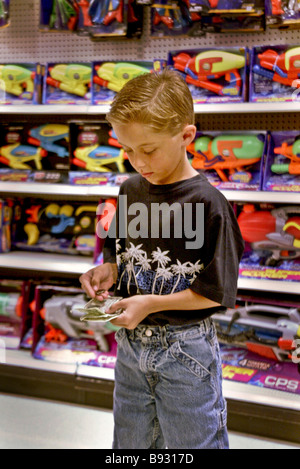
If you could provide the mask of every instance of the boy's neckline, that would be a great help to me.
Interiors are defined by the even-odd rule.
[[[195,180],[199,179],[203,179],[203,177],[200,173],[198,174],[193,176],[189,178],[173,182],[174,183],[164,184],[153,184],[148,181],[140,175],[139,175],[141,179],[143,184],[147,187],[149,193],[164,193],[169,192],[173,190],[176,190],[182,186],[187,185],[194,182]]]

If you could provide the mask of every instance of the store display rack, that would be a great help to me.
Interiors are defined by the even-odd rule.
[[[155,57],[166,58],[169,50],[205,47],[255,46],[261,44],[300,44],[300,31],[283,31],[269,30],[265,33],[208,35],[203,38],[167,38],[151,40],[145,20],[146,29],[141,40],[128,43],[108,41],[96,44],[85,37],[60,33],[45,34],[40,32],[38,27],[39,13],[39,1],[25,0],[15,0],[11,6],[11,26],[0,32],[1,49],[0,62],[21,61],[45,63],[49,61],[121,60],[151,60]],[[6,350],[5,363],[0,363],[0,391],[82,404],[111,408],[114,383],[114,372],[110,369],[79,365],[54,363],[34,359],[28,351]],[[229,429],[300,443],[300,395],[266,389],[225,381],[224,392],[228,402],[229,416]],[[300,129],[300,102],[280,103],[251,103],[195,105],[196,120],[200,128],[206,130],[280,130]],[[66,256],[57,254],[15,251],[0,255],[0,266],[1,276],[61,279],[67,277],[77,281],[80,274],[90,269],[93,264],[91,258]],[[102,186],[98,187],[73,186],[66,184],[49,184],[1,182],[0,197],[25,197],[30,196],[48,199],[97,201],[101,198],[117,197],[119,188]],[[96,106],[36,105],[32,106],[0,106],[0,122],[17,122],[23,120],[42,122],[80,119],[90,121],[103,120],[109,106]],[[300,193],[283,193],[236,191],[222,191],[229,201],[236,202],[287,204],[300,204]],[[299,298],[300,284],[296,282],[283,282],[259,279],[255,280],[244,279],[239,281],[239,290],[245,292],[259,292],[283,294]]]

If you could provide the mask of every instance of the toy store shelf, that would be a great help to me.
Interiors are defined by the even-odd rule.
[[[13,251],[8,253],[0,254],[0,269],[4,268],[16,270],[27,270],[33,272],[52,272],[60,274],[80,275],[93,267],[93,263],[92,258],[78,256],[64,255],[52,253],[48,253],[19,251]]]
[[[97,199],[100,197],[117,197],[119,192],[119,186],[100,185],[96,186],[86,186],[63,184],[51,184],[32,182],[15,182],[1,181],[0,190],[0,194],[14,196],[21,195],[28,196],[32,195],[49,196],[58,196]],[[255,191],[229,190],[225,190],[221,191],[229,201],[244,202],[259,202],[289,204],[300,204],[300,193],[290,192],[277,192]]]
[[[194,105],[195,113],[215,114],[234,113],[247,113],[300,112],[300,102],[253,103],[247,102],[243,103],[199,104]],[[100,105],[96,106],[88,105],[61,105],[28,105],[24,106],[12,105],[0,105],[0,114],[21,114],[54,115],[62,114],[63,115],[104,115],[109,111],[110,107],[109,105]]]
[[[250,290],[259,291],[283,293],[300,295],[300,282],[290,282],[282,280],[266,280],[261,278],[253,279],[243,278],[239,278],[238,283],[238,288],[241,290]]]
[[[29,182],[31,183],[23,182],[1,182],[0,193],[6,194],[12,196],[22,195],[61,196],[97,198],[102,196],[105,197],[117,197],[119,192],[119,187],[106,186],[86,186],[62,184],[52,184]]]

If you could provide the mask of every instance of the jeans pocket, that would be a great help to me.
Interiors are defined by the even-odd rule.
[[[126,334],[126,329],[124,328],[120,328],[119,330],[115,332],[115,339],[118,344],[125,338]]]
[[[211,363],[214,357],[209,343],[203,340],[201,340],[197,348],[199,353],[194,353],[193,347],[188,348],[188,342],[181,346],[179,342],[175,342],[170,348],[170,352],[174,359],[183,365],[192,373],[203,380],[211,376],[210,367]],[[207,348],[208,353],[206,353],[202,346],[204,344],[206,350]],[[182,347],[185,349],[183,351]]]

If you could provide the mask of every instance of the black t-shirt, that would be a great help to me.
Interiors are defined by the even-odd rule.
[[[138,294],[148,294],[165,295],[189,289],[211,300],[221,304],[221,307],[198,310],[163,311],[151,314],[143,320],[143,324],[162,326],[168,324],[175,325],[195,323],[210,316],[221,309],[234,308],[236,299],[239,264],[244,248],[244,244],[233,209],[225,197],[209,183],[204,175],[200,174],[189,179],[165,185],[153,185],[139,175],[131,176],[120,188],[117,213],[105,243],[104,252],[104,262],[118,263],[118,280],[115,294],[126,298]]]

